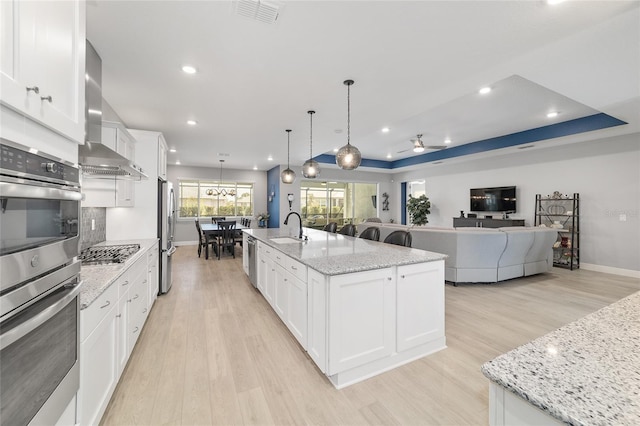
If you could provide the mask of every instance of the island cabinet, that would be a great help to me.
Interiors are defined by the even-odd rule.
[[[307,342],[307,284],[306,279],[307,267],[299,262],[264,244],[258,242],[258,288],[282,321],[302,346],[306,350]]]
[[[408,255],[420,256],[420,260],[415,263],[362,268],[353,272],[339,273],[354,266],[349,261],[345,262],[341,253],[350,252],[357,248],[344,250],[344,242],[339,241],[338,259],[326,261],[323,256],[333,248],[307,246],[309,257],[294,258],[306,248],[295,250],[291,246],[280,249],[259,239],[258,244],[258,288],[282,321],[320,369],[336,388],[341,388],[445,348],[444,319],[444,262],[440,254],[425,261],[419,251],[389,254],[390,247],[379,246],[380,254],[368,252],[367,260],[381,255],[384,261],[397,254],[400,263]],[[356,241],[353,246],[369,251],[372,247]],[[314,263],[328,266],[311,267]],[[317,235],[320,244],[324,236]],[[343,269],[340,264],[348,265]]]
[[[327,276],[310,269],[308,275],[308,354],[338,389],[416,359],[445,347],[444,320],[444,262],[438,261],[339,275]]]

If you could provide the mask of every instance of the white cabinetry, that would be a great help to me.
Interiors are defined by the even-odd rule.
[[[301,263],[262,243],[258,242],[258,288],[277,314],[301,345],[306,348],[307,342],[307,285],[306,281],[307,267]]]
[[[397,306],[403,307],[397,311],[397,340],[396,347],[398,352],[402,352],[438,339],[444,335],[444,303],[437,304],[429,308],[425,308],[425,301],[444,301],[444,286],[430,285],[424,285],[430,282],[444,282],[443,270],[436,262],[420,264],[399,266],[397,273]]]
[[[299,261],[260,241],[258,247],[259,277],[258,286],[274,310],[319,368],[338,389],[422,357],[445,348],[444,319],[444,261],[440,260],[334,275],[326,275],[308,267]]]
[[[147,257],[148,273],[148,287],[149,291],[148,296],[148,309],[150,310],[157,297],[159,290],[159,272],[158,268],[159,254],[159,243],[155,243],[148,253]]]
[[[303,347],[307,348],[307,322],[308,308],[306,272],[306,267],[292,259],[287,257],[287,263],[288,269],[286,272],[288,282],[287,291],[287,297],[288,305],[286,315],[286,325]],[[300,279],[303,272],[304,274],[304,279]]]
[[[78,143],[82,143],[84,139],[84,113],[85,25],[85,2],[81,0],[75,1],[31,1],[3,0],[0,4],[0,34],[2,45],[0,68],[0,85],[2,89],[1,104],[46,127]]]
[[[342,275],[332,276],[330,280],[329,303],[329,357],[328,374],[332,375],[390,355],[395,350],[395,274],[391,268]]]
[[[117,363],[118,327],[117,309],[118,287],[111,286],[90,306],[81,312],[81,344],[80,365],[81,369],[78,414],[79,423],[83,425],[98,424],[103,413],[115,388],[119,375]]]
[[[168,147],[163,135],[161,133],[158,139],[158,178],[167,181],[167,167]]]
[[[149,303],[148,254],[144,254],[117,279],[88,307],[81,311],[81,366],[78,415],[81,425],[98,424],[108,404],[110,398],[124,369],[148,315],[150,307]]]

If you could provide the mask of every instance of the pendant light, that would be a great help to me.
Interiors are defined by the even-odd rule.
[[[220,185],[222,181],[222,166],[225,160],[220,160],[220,179],[218,182],[218,188],[216,189],[208,189],[206,192],[207,195],[219,197],[220,195],[224,196],[228,195],[234,197],[236,194],[235,188],[228,191],[227,190],[223,188],[221,191],[220,186]]]
[[[310,155],[308,160],[303,164],[302,171],[304,178],[315,178],[319,176],[320,171],[319,164],[313,159],[312,150],[312,118],[316,111],[308,111],[310,118]]]
[[[295,173],[289,166],[290,144],[290,134],[291,130],[287,128],[287,146],[288,144],[287,152],[288,156],[287,157],[287,167],[281,174],[281,179],[284,184],[291,184],[295,181],[296,177]]]
[[[354,84],[354,80],[345,80],[344,83],[347,87],[348,93],[347,99],[348,109],[347,132],[347,145],[340,148],[336,155],[336,164],[341,168],[345,170],[351,170],[355,169],[360,165],[362,158],[361,154],[358,148],[350,144],[350,86]]]

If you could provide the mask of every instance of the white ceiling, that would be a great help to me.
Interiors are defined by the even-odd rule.
[[[220,1],[89,1],[87,5],[87,36],[103,59],[103,96],[130,128],[161,131],[176,153],[170,155],[170,163],[216,167],[222,152],[229,168],[268,170],[277,164],[287,164],[285,129],[291,128],[291,165],[296,171],[309,156],[309,109],[315,109],[313,138],[314,156],[346,144],[347,92],[342,80],[356,80],[351,89],[351,142],[361,150],[365,158],[384,160],[390,152],[394,160],[412,155],[410,140],[422,132],[425,145],[439,145],[449,136],[454,146],[602,112],[631,123],[615,129],[617,133],[637,132],[640,100],[640,1],[569,1],[553,7],[542,1],[285,1],[275,24],[267,24],[236,15],[234,2]],[[195,65],[199,73],[187,76],[180,69],[185,64]],[[551,121],[544,116],[551,109],[559,110],[561,115]],[[476,91],[487,84],[495,89],[482,97]],[[588,140],[599,136],[596,131],[572,140]],[[198,126],[187,126],[187,119],[197,119]],[[386,134],[380,131],[386,125],[392,130]]]

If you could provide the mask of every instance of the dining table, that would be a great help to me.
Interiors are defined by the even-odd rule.
[[[221,232],[221,229],[218,223],[213,223],[209,224],[205,223],[201,223],[200,226],[205,238],[206,244],[205,259],[208,259],[208,248],[209,244],[216,240],[217,236],[219,236]],[[235,230],[240,231],[251,228],[236,222],[235,226]],[[213,245],[214,249],[217,254],[217,245]]]

